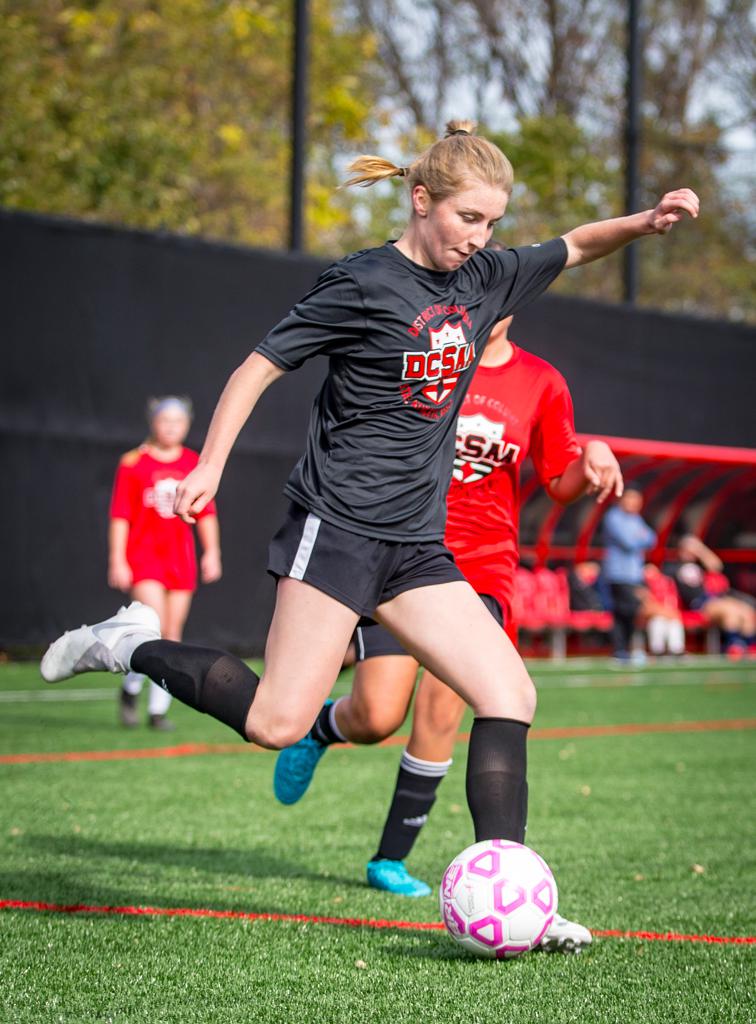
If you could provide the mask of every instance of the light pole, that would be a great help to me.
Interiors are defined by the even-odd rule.
[[[642,52],[641,29],[641,0],[628,0],[627,37],[626,57],[627,61],[625,134],[625,214],[637,212],[639,202],[639,159],[641,135]],[[638,288],[638,256],[637,243],[632,243],[624,248],[623,289],[624,302],[636,304]]]
[[[291,116],[291,159],[290,194],[289,249],[300,252],[304,247],[304,212],[305,190],[306,138],[307,99],[308,76],[309,8],[308,0],[294,0],[294,25]]]

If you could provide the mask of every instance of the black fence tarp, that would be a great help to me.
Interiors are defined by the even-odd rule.
[[[228,374],[314,280],[324,263],[316,259],[0,211],[0,339],[4,361],[0,383],[1,562],[0,647],[43,644],[63,628],[109,614],[120,598],[106,587],[107,508],[117,457],[144,438],[144,402],[151,393],[189,393],[195,401],[196,419],[189,443],[199,447],[214,404]],[[554,364],[567,376],[575,401],[577,426],[581,431],[667,440],[750,446],[753,442],[756,331],[745,326],[666,315],[547,295],[517,317],[513,337]],[[230,458],[219,497],[225,569],[223,581],[198,591],[186,637],[250,652],[261,652],[272,606],[273,584],[264,572],[267,543],[286,508],[281,487],[300,452],[312,401],[325,371],[325,362],[316,360],[276,383],[263,397]]]

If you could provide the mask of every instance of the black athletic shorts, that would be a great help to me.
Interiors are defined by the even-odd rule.
[[[442,541],[414,542],[394,542],[362,536],[342,529],[323,520],[292,502],[284,524],[269,544],[268,572],[277,579],[286,576],[306,582],[337,600],[362,616],[370,616],[379,605],[408,590],[418,587],[466,580]]]
[[[407,655],[406,651],[395,637],[383,625],[374,622],[367,624],[360,624],[355,631],[354,638],[357,661],[364,661],[374,657],[392,655]],[[500,626],[504,627],[504,619],[502,607],[493,596],[481,593],[480,598]]]

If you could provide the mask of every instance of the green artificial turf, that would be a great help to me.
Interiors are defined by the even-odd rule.
[[[442,932],[230,919],[165,918],[2,910],[0,914],[0,1022],[20,1022],[319,1022],[626,1022],[754,1021],[754,946],[603,938],[578,957],[532,954],[507,964],[477,960],[465,954]],[[145,906],[436,922],[437,896],[408,901],[370,890],[364,883],[364,867],[377,842],[395,775],[401,747],[329,750],[305,800],[290,809],[275,804],[270,787],[275,755],[238,746],[238,752],[176,758],[0,765],[0,899],[106,906]],[[560,888],[560,910],[593,928],[735,936],[756,936],[753,780],[756,736],[752,729],[531,739],[529,842],[550,861]],[[639,723],[708,722],[756,717],[756,667],[698,662],[688,665],[619,673],[605,664],[532,665],[540,689],[536,729]],[[56,701],[22,699],[45,691],[33,665],[0,665],[0,753],[98,751],[195,743],[236,743],[234,735],[207,718],[174,704],[175,734],[120,730],[116,723],[112,676],[89,676],[59,687],[92,699]],[[473,839],[464,797],[464,745],[459,746],[454,767],[408,866],[436,886],[446,863]],[[335,691],[349,688],[346,674]]]

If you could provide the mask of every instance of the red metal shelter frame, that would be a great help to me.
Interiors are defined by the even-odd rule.
[[[581,445],[592,439],[605,440],[619,460],[627,483],[642,484],[646,515],[655,527],[659,539],[650,559],[657,563],[675,559],[675,551],[667,546],[683,516],[695,502],[698,511],[696,524],[687,523],[685,528],[705,542],[735,503],[747,503],[752,509],[756,495],[756,449],[657,441],[596,435],[577,435]],[[588,502],[580,519],[573,544],[553,545],[552,540],[566,511],[558,506],[552,507],[540,523],[535,542],[521,546],[521,554],[534,560],[537,566],[552,560],[580,561],[601,556],[603,550],[594,543],[594,537],[610,501],[600,507]],[[756,547],[735,547],[723,548],[710,545],[725,563],[756,563]],[[538,492],[537,481],[531,476],[522,484],[522,507]]]

